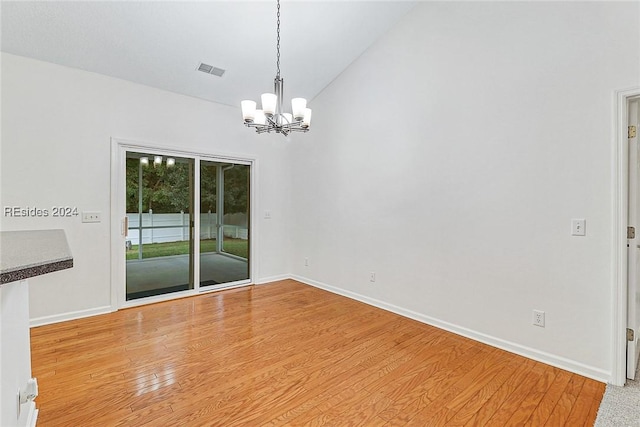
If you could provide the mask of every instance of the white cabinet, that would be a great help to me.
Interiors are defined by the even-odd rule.
[[[0,376],[1,380],[0,399],[0,426],[6,427],[35,425],[37,414],[34,401],[28,401],[23,404],[19,404],[19,390],[26,390],[28,380],[31,378],[31,362],[29,324],[29,305],[27,280],[3,284],[0,288]]]
[[[38,412],[33,399],[27,399],[27,395],[34,396],[34,385],[30,380],[32,375],[31,366],[29,319],[29,291],[28,278],[67,269],[73,267],[73,259],[63,230],[30,230],[26,231],[10,231],[0,232],[0,292],[0,427],[16,427],[35,426]],[[19,399],[22,391],[25,399]]]

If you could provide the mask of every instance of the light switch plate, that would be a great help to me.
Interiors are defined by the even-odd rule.
[[[571,224],[572,231],[571,234],[573,236],[585,236],[586,234],[586,220],[584,219],[572,219]]]

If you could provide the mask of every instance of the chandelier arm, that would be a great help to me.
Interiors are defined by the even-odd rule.
[[[277,126],[277,120],[278,119],[274,120],[274,116],[275,118],[277,114],[276,112],[276,115],[275,115],[271,117],[266,117],[266,118],[269,123],[270,124],[266,125],[270,127]]]
[[[291,132],[301,132],[306,133],[311,129],[303,127],[298,123],[294,123],[282,125],[277,124],[272,122],[273,123],[267,124],[245,123],[246,126],[250,128],[255,128],[256,132],[260,134],[263,133],[271,133],[272,131],[286,135]]]

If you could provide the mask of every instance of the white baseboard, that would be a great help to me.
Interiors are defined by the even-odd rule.
[[[572,360],[488,335],[438,319],[381,301],[317,281],[293,274],[290,278],[309,285],[362,302],[400,315],[471,339],[513,353],[602,382],[607,383],[611,377],[611,373],[607,371]]]
[[[289,274],[282,274],[284,275],[279,275],[262,278],[256,280],[255,283],[257,285],[267,284],[268,283],[283,280],[291,279],[293,277]]]
[[[71,312],[48,316],[46,316],[30,319],[30,327],[35,327],[40,326],[72,320],[103,314],[110,313],[114,311],[111,306],[104,306],[95,308]]]

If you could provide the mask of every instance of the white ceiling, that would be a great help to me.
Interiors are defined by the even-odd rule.
[[[273,81],[276,71],[276,1],[176,1],[172,2],[162,1],[1,1],[1,51],[107,75],[170,91],[237,107],[242,99],[259,100],[260,93],[273,91]],[[282,1],[281,6],[281,75],[284,80],[284,100],[299,96],[311,100],[374,42],[414,6],[415,2],[391,1]],[[196,71],[200,61],[227,70],[222,78]]]

